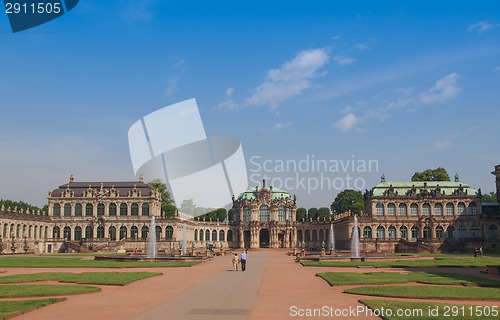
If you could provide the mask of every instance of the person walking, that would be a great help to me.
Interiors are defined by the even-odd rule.
[[[238,267],[239,259],[237,253],[235,253],[235,254],[232,261],[233,261],[234,271],[238,271]]]
[[[245,271],[246,269],[246,264],[247,254],[244,250],[241,254],[240,258],[242,271]]]

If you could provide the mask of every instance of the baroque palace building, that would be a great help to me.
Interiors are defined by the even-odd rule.
[[[323,245],[328,246],[331,224],[334,228],[336,250],[349,250],[354,226],[354,213],[348,212],[336,215],[334,219],[316,221],[309,219],[296,220],[296,198],[285,191],[264,185],[245,191],[233,200],[231,221],[212,221],[187,218],[182,212],[168,218],[161,211],[161,195],[141,180],[131,182],[76,182],[72,175],[69,182],[48,193],[48,213],[32,212],[18,212],[17,208],[0,208],[0,251],[17,253],[26,252],[38,253],[61,252],[129,252],[146,250],[150,228],[154,228],[159,253],[178,254],[181,250],[183,237],[187,239],[188,252],[205,250],[210,245],[216,248],[289,248],[304,246],[308,249],[320,249]],[[365,211],[358,216],[358,225],[362,253],[419,252],[445,252],[454,251],[469,252],[480,245],[485,249],[499,247],[500,212],[498,203],[481,205],[481,191],[459,181],[457,176],[454,181],[428,182],[386,182],[384,177],[379,185],[365,192]],[[500,164],[495,169],[497,195],[500,195]]]

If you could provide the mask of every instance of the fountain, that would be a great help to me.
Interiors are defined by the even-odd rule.
[[[184,223],[183,228],[183,244],[182,249],[183,247],[182,253],[183,255],[187,255],[187,230],[186,223]]]
[[[155,216],[152,216],[150,224],[149,233],[148,245],[147,254],[147,258],[156,258],[156,231],[155,220]]]
[[[354,225],[352,234],[351,247],[351,258],[360,258],[360,250],[359,235],[358,226],[357,215],[354,215]]]
[[[335,253],[335,242],[334,231],[333,224],[330,224],[329,242],[329,247],[330,253],[334,255]]]

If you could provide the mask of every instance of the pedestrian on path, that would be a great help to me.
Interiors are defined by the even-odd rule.
[[[232,261],[233,261],[234,271],[238,271],[238,267],[239,259],[237,253],[235,253],[235,254]]]
[[[241,267],[242,271],[245,271],[246,269],[246,264],[247,254],[244,250],[241,254],[240,259],[241,263]]]

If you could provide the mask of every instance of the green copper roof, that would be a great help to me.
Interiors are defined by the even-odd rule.
[[[410,190],[414,187],[417,189],[417,193],[419,193],[420,189],[424,189],[424,183],[428,190],[434,190],[439,187],[441,194],[448,195],[453,195],[456,190],[461,187],[463,188],[463,192],[469,195],[476,195],[478,194],[477,190],[464,183],[460,182],[444,181],[429,181],[425,182],[419,181],[390,181],[388,182],[383,182],[379,184],[373,188],[373,196],[384,196],[384,193],[392,187],[395,193],[397,192],[399,196],[404,196]]]
[[[281,190],[277,188],[272,188],[272,199],[281,198],[291,198],[290,194],[287,192],[283,190]],[[248,199],[254,199],[255,197],[256,189],[252,188],[240,194],[238,198],[239,199],[247,198]],[[261,190],[263,189],[258,189]]]

